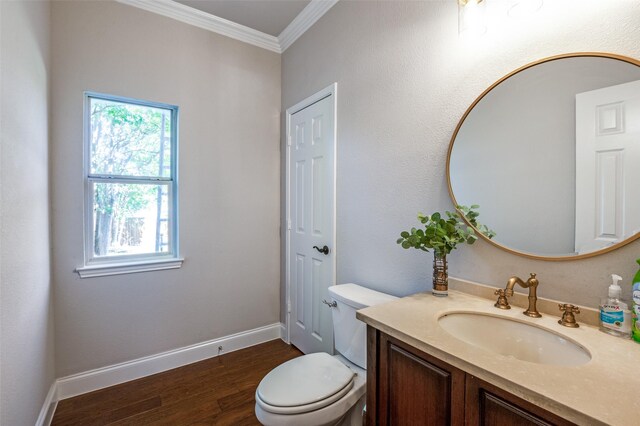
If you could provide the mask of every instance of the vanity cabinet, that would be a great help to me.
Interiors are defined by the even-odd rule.
[[[465,376],[464,372],[378,331],[368,326],[367,369],[367,425],[421,425],[464,425],[464,410]]]
[[[531,403],[513,395],[508,392],[466,373],[465,412],[465,417],[468,425],[561,425],[561,426],[574,424]]]
[[[367,330],[367,410],[366,425],[392,425],[431,425],[435,426],[446,425],[571,425],[571,423],[499,388],[483,381],[433,356],[427,354],[368,325]]]

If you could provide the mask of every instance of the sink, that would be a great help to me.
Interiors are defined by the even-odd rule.
[[[452,312],[441,316],[438,320],[440,326],[454,337],[469,344],[500,355],[538,364],[573,366],[585,364],[591,360],[591,355],[587,350],[578,344],[552,331],[510,318],[500,317],[487,314],[463,312]]]

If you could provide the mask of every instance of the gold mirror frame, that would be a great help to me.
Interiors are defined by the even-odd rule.
[[[513,254],[531,259],[553,261],[563,261],[583,259],[596,256],[610,252],[626,245],[640,238],[640,232],[611,246],[588,253],[578,255],[556,256],[550,256],[538,255],[513,249],[497,242],[487,237],[470,224],[463,215],[457,208],[458,204],[452,189],[450,169],[451,155],[455,140],[462,125],[467,117],[474,108],[487,94],[504,81],[529,68],[545,63],[565,58],[588,57],[594,57],[607,58],[622,61],[640,67],[640,61],[626,56],[600,52],[578,52],[551,56],[525,65],[507,74],[494,83],[481,93],[467,109],[459,121],[450,140],[447,155],[446,171],[448,188],[450,196],[457,210],[468,225],[473,227],[477,234],[483,239],[498,248]]]

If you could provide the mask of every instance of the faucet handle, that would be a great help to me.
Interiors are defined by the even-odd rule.
[[[579,307],[575,306],[571,304],[559,304],[559,310],[563,311],[562,318],[557,322],[560,324],[567,327],[575,328],[580,327],[576,320],[574,314],[579,314],[580,312]]]
[[[499,296],[498,299],[494,305],[496,307],[500,309],[506,310],[511,309],[511,307],[508,302],[508,300],[506,296],[506,290],[504,289],[499,289],[495,290],[494,294]]]
[[[569,311],[573,313],[580,313],[579,307],[576,306],[571,304],[559,304],[559,310],[562,311]]]

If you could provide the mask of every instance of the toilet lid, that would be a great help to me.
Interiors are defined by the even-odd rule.
[[[299,357],[282,364],[267,374],[258,386],[257,395],[264,405],[274,407],[296,407],[312,405],[316,409],[330,404],[344,395],[353,385],[354,372],[334,357],[326,353],[316,353]]]

